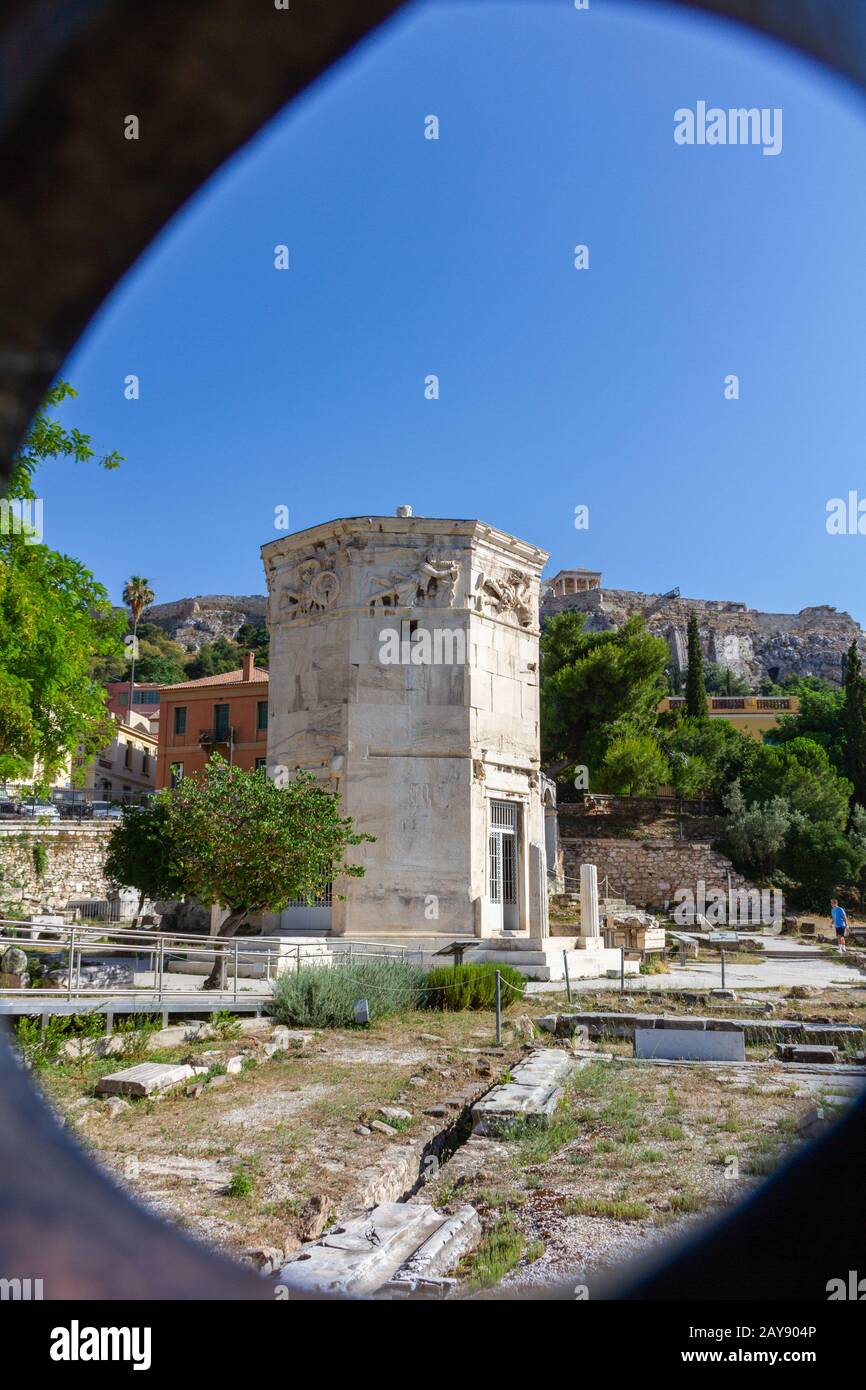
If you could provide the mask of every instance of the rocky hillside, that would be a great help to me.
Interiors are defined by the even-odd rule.
[[[837,683],[841,681],[843,657],[855,638],[866,660],[866,635],[851,616],[826,605],[806,608],[795,614],[773,614],[751,609],[744,603],[681,598],[610,589],[600,589],[558,598],[546,598],[542,605],[542,617],[574,607],[587,613],[587,630],[602,631],[618,628],[633,614],[643,614],[649,630],[668,641],[674,663],[682,670],[686,665],[686,630],[690,611],[697,612],[704,656],[756,685],[763,677],[777,682],[791,676],[818,676]]]
[[[165,633],[184,648],[197,651],[202,645],[222,637],[233,639],[238,630],[245,622],[258,626],[265,626],[267,606],[266,596],[243,596],[207,595],[181,599],[171,603],[155,604],[146,612],[145,619],[161,628]]]

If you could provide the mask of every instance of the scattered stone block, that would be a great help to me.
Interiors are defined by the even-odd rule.
[[[97,1083],[96,1092],[101,1095],[144,1097],[160,1093],[189,1080],[199,1069],[183,1064],[142,1063],[104,1077]]]
[[[499,1133],[517,1118],[526,1118],[545,1126],[557,1107],[562,1094],[562,1083],[569,1072],[580,1064],[568,1053],[558,1049],[546,1048],[536,1051],[514,1068],[510,1081],[496,1086],[472,1107],[473,1133],[481,1135]]]
[[[385,1120],[411,1120],[412,1114],[410,1111],[402,1107],[394,1106],[381,1106],[378,1112]]]
[[[776,1052],[780,1060],[807,1063],[827,1063],[832,1064],[836,1062],[836,1051],[834,1047],[816,1044],[803,1044],[781,1043],[777,1045]]]
[[[16,990],[28,988],[30,984],[30,977],[27,971],[20,972],[4,971],[0,971],[0,990]]]
[[[712,997],[716,999],[733,1001],[737,999],[736,993],[733,989],[723,988],[716,988],[711,991]]]
[[[864,1036],[864,1030],[856,1025],[805,1023],[803,1031],[803,1042],[811,1044],[820,1044],[834,1046],[844,1046],[853,1042],[862,1043]]]
[[[798,1124],[799,1135],[805,1139],[814,1139],[822,1136],[830,1127],[835,1116],[828,1115],[825,1109],[812,1107],[801,1118]]]
[[[355,1127],[355,1134],[363,1136],[369,1136],[372,1132],[368,1126],[362,1124]]]
[[[264,1276],[274,1273],[281,1268],[285,1253],[283,1249],[264,1246],[249,1247],[241,1252],[239,1257],[241,1262],[252,1265],[256,1270]]]
[[[237,1055],[230,1058],[226,1064],[226,1071],[227,1075],[238,1075],[243,1071],[244,1067],[245,1057],[241,1055]]]
[[[382,1121],[375,1120],[370,1122],[369,1128],[373,1131],[386,1135],[390,1138],[394,1138],[398,1132],[392,1126]]]
[[[678,1028],[666,1026],[662,1028],[635,1028],[635,1057],[647,1059],[741,1062],[745,1060],[744,1033],[740,1030]]]
[[[110,1118],[117,1118],[118,1115],[130,1109],[130,1103],[117,1096],[112,1096],[107,1099],[105,1107],[106,1111]]]
[[[308,1201],[299,1218],[298,1233],[302,1242],[312,1242],[318,1240],[328,1224],[329,1206],[325,1197],[321,1194],[314,1194]]]

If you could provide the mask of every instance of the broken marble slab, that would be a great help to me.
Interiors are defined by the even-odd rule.
[[[452,1215],[438,1213],[432,1206],[390,1202],[377,1205],[373,1210],[330,1229],[317,1243],[305,1245],[283,1266],[278,1284],[294,1293],[334,1293],[371,1295],[394,1282],[408,1293],[418,1282],[441,1279],[478,1242],[482,1231],[476,1209],[467,1205]]]
[[[97,1094],[104,1095],[143,1097],[154,1095],[189,1080],[194,1076],[206,1074],[208,1069],[184,1064],[168,1064],[145,1062],[108,1075],[100,1079],[96,1087]]]
[[[522,1118],[530,1119],[542,1125],[546,1124],[558,1105],[563,1093],[563,1084],[569,1072],[587,1061],[560,1049],[544,1048],[536,1051],[513,1068],[509,1080],[494,1087],[472,1107],[473,1134],[484,1135],[501,1133],[513,1121]]]

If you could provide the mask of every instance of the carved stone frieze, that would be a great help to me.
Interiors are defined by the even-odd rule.
[[[497,616],[512,616],[521,627],[532,627],[534,620],[534,611],[529,577],[518,570],[512,569],[498,575],[486,574],[482,576],[481,587],[484,599],[490,605]]]

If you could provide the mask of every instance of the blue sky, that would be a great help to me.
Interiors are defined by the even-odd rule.
[[[116,598],[128,573],[146,574],[161,601],[204,592],[263,593],[259,545],[275,537],[274,508],[288,506],[294,531],[338,515],[389,513],[406,501],[421,515],[479,517],[551,551],[551,567],[600,567],[607,586],[739,600],[777,612],[828,602],[866,621],[862,579],[866,536],[828,536],[826,500],[866,486],[866,256],[866,108],[842,83],[768,42],[712,20],[596,0],[581,13],[567,0],[427,2],[406,12],[356,51],[224,167],[163,233],[112,296],[62,371],[81,393],[62,415],[128,459],[119,473],[54,465],[42,475],[46,543],[84,559]],[[783,108],[783,153],[772,158],[753,146],[681,147],[673,139],[675,109],[709,105]],[[590,270],[573,269],[575,244],[590,245]],[[740,375],[740,400],[724,400],[724,376]],[[289,245],[291,270],[274,270],[276,244]],[[140,376],[140,400],[123,399],[126,374]],[[424,400],[424,378],[439,375],[440,400]],[[440,117],[440,140],[424,140],[426,115]],[[589,530],[574,529],[576,505],[589,506]]]

